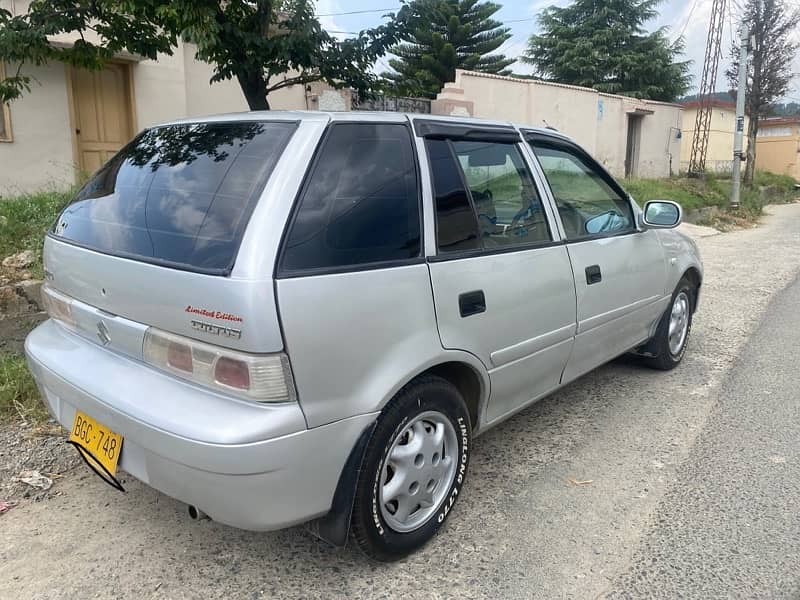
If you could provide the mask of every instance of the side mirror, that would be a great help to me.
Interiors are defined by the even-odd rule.
[[[645,229],[669,229],[677,227],[682,221],[682,209],[679,204],[671,201],[661,200],[654,200],[646,203],[640,215],[640,225]]]

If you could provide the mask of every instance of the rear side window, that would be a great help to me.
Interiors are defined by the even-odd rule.
[[[516,144],[478,141],[453,141],[453,148],[461,166],[473,200],[484,248],[488,250],[533,244],[551,241],[544,210],[537,190],[519,149]]]
[[[213,274],[230,273],[245,228],[254,207],[271,173],[297,126],[293,123],[263,122],[229,122],[176,125],[151,129],[142,133],[116,155],[93,176],[59,217],[52,232],[56,237],[106,253]]]
[[[334,269],[405,260],[420,257],[420,207],[415,158],[409,130],[404,124],[338,123],[330,127],[302,193],[286,238],[282,262],[282,272]]]

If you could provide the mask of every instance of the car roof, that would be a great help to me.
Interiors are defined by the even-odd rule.
[[[294,111],[270,110],[268,111],[253,111],[217,114],[200,117],[193,117],[175,120],[157,125],[158,126],[199,123],[250,121],[306,121],[329,122],[390,122],[403,123],[409,121],[431,121],[480,126],[512,127],[529,132],[557,137],[572,141],[570,137],[554,129],[515,123],[511,121],[485,119],[470,117],[394,112],[364,111],[344,111],[340,112],[324,111]]]

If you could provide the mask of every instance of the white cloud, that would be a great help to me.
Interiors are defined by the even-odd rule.
[[[318,0],[316,7],[316,15],[328,15],[344,12],[338,1],[339,0]],[[321,16],[319,20],[323,28],[337,38],[341,40],[349,36],[343,33],[337,33],[345,30],[336,22],[335,17],[329,16]]]

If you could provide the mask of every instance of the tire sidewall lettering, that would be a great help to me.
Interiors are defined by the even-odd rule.
[[[469,455],[471,450],[470,437],[471,431],[468,422],[464,416],[456,416],[454,423],[459,442],[458,459],[458,468],[449,493],[442,502],[441,509],[424,524],[414,531],[404,534],[391,530],[383,521],[379,504],[379,488],[382,472],[388,458],[390,444],[385,448],[384,453],[374,473],[371,503],[371,519],[377,535],[384,539],[392,535],[407,535],[415,533],[435,522],[437,529],[442,524],[453,508],[465,480],[469,461]],[[418,403],[414,415],[410,415],[404,418],[396,428],[391,438],[392,439],[403,429],[410,419],[423,410],[422,405]]]

